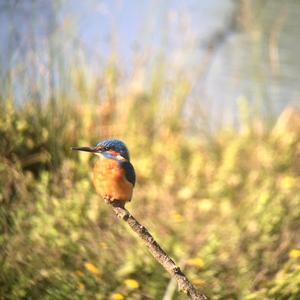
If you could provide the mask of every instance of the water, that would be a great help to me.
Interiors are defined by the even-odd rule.
[[[63,86],[66,79],[61,77],[62,70],[68,72],[68,66],[80,56],[92,71],[100,71],[114,52],[118,57],[118,64],[130,78],[137,55],[145,55],[150,63],[160,53],[166,53],[163,57],[170,74],[185,74],[193,85],[189,103],[200,103],[202,112],[212,124],[236,124],[240,100],[247,101],[251,110],[267,119],[272,119],[288,105],[299,105],[300,101],[299,81],[300,77],[300,45],[298,41],[300,34],[300,2],[295,0],[279,1],[248,1],[252,8],[248,11],[244,8],[243,18],[246,23],[244,27],[234,18],[234,26],[228,30],[224,30],[228,21],[236,12],[240,15],[239,1],[199,1],[195,0],[181,1],[102,1],[92,0],[75,2],[70,0],[60,1],[9,1],[1,0],[0,5],[0,53],[1,75],[4,79],[9,69],[18,66],[14,74],[14,86],[18,103],[25,100],[32,90],[30,83],[35,80],[43,87],[39,97],[48,97],[48,88]],[[215,34],[225,35],[214,49],[207,64],[207,44]],[[56,57],[58,64],[48,71],[48,63],[52,56]],[[57,72],[51,84],[49,77],[49,72]],[[40,68],[33,68],[34,64]]]

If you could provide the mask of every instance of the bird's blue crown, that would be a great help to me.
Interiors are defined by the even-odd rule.
[[[117,152],[128,161],[130,160],[129,152],[126,146],[122,141],[115,139],[111,139],[109,140],[105,140],[100,142],[95,146],[100,147],[106,147],[113,150]]]

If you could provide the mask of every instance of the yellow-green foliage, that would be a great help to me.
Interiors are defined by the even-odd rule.
[[[182,265],[189,278],[202,290],[213,299],[300,299],[300,151],[299,135],[289,129],[249,130],[239,134],[229,131],[221,132],[209,141],[196,132],[192,135],[184,129],[183,105],[189,88],[186,83],[178,84],[172,95],[173,109],[160,103],[160,82],[153,80],[148,92],[118,96],[115,92],[114,76],[110,73],[106,82],[107,90],[104,99],[98,103],[91,101],[80,102],[67,99],[52,101],[40,107],[35,101],[14,106],[10,100],[1,100],[0,145],[0,218],[1,226],[0,247],[0,298],[12,300],[25,299],[162,299],[170,278],[149,254],[143,245],[97,196],[91,183],[91,169],[94,159],[85,153],[72,153],[69,147],[89,145],[109,136],[121,138],[128,144],[138,179],[133,200],[128,206],[134,215],[150,230],[165,249]],[[186,299],[183,295],[176,293],[173,299]],[[83,98],[87,95],[82,87]]]

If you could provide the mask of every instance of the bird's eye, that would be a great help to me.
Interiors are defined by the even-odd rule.
[[[103,148],[103,151],[108,151],[109,150],[109,146],[108,148],[107,146]]]

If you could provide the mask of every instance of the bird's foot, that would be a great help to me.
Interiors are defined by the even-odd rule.
[[[125,201],[117,199],[115,199],[109,196],[104,196],[104,200],[106,204],[111,204],[116,207],[120,207],[124,208],[125,202]]]
[[[109,196],[107,195],[103,197],[104,200],[106,204],[109,204],[113,202],[113,199]]]

